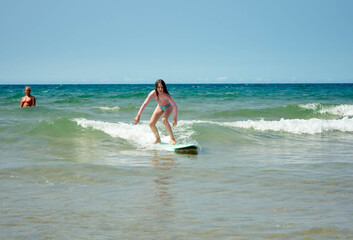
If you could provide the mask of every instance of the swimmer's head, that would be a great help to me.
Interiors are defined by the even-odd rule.
[[[27,85],[24,89],[25,92],[31,92],[31,88],[28,86]]]

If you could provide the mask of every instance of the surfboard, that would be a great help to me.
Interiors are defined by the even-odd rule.
[[[198,146],[195,144],[177,144],[173,145],[166,143],[160,143],[160,145],[167,149],[171,149],[176,151],[177,152],[193,152],[198,151]]]

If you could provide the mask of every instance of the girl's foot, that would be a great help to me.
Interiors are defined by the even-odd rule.
[[[156,139],[153,143],[154,144],[161,142],[161,140],[160,139]]]
[[[175,145],[176,144],[175,140],[171,140],[171,145]]]

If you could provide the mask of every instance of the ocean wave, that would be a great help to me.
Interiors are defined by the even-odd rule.
[[[120,107],[116,106],[112,107],[94,107],[94,109],[98,109],[104,111],[119,111],[120,109]]]
[[[140,124],[136,125],[130,123],[118,122],[117,123],[100,121],[90,120],[82,118],[77,118],[72,120],[84,128],[91,128],[97,130],[102,131],[109,135],[113,137],[117,137],[124,140],[133,145],[139,148],[146,149],[154,149],[158,150],[161,149],[165,150],[166,149],[157,144],[152,144],[155,138],[147,122],[141,122]],[[194,132],[187,126],[184,127],[173,129],[176,139],[178,143],[196,143],[191,138]],[[159,131],[162,142],[170,142],[169,136],[164,130],[164,126],[157,126],[162,131]]]
[[[281,119],[276,121],[254,120],[227,122],[203,121],[180,121],[180,125],[207,124],[217,125],[225,127],[237,128],[248,129],[252,129],[258,131],[266,131],[283,132],[295,134],[320,134],[320,133],[336,131],[343,132],[353,132],[353,119],[346,117],[342,119],[328,120],[314,118],[310,119]]]
[[[294,104],[271,106],[247,108],[237,107],[222,108],[216,109],[212,111],[205,111],[198,117],[205,119],[230,119],[228,120],[236,119],[238,120],[255,119],[275,120],[283,118],[284,119],[309,119],[313,118],[326,119],[335,119],[345,117],[353,117],[353,105],[345,104],[338,105],[333,104],[309,103],[307,104]]]
[[[328,114],[335,115],[343,117],[348,117],[353,116],[353,105],[346,104],[336,105],[325,105],[318,103],[310,103],[306,104],[302,104],[298,105],[301,109],[313,110],[315,114],[316,113],[323,114]]]
[[[262,120],[256,121],[251,120],[234,122],[224,123],[221,125],[240,128],[251,129],[262,131],[268,131],[285,132],[297,134],[317,134],[332,131],[353,132],[353,119],[348,118],[333,120],[327,120],[312,118],[314,119],[303,120],[305,119],[282,119],[278,121],[266,121]]]

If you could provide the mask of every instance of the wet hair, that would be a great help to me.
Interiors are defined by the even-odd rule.
[[[157,99],[159,99],[158,95],[158,91],[157,89],[159,84],[161,83],[163,88],[163,92],[169,95],[169,93],[166,86],[165,82],[161,79],[158,79],[155,83],[155,91],[157,95]]]

